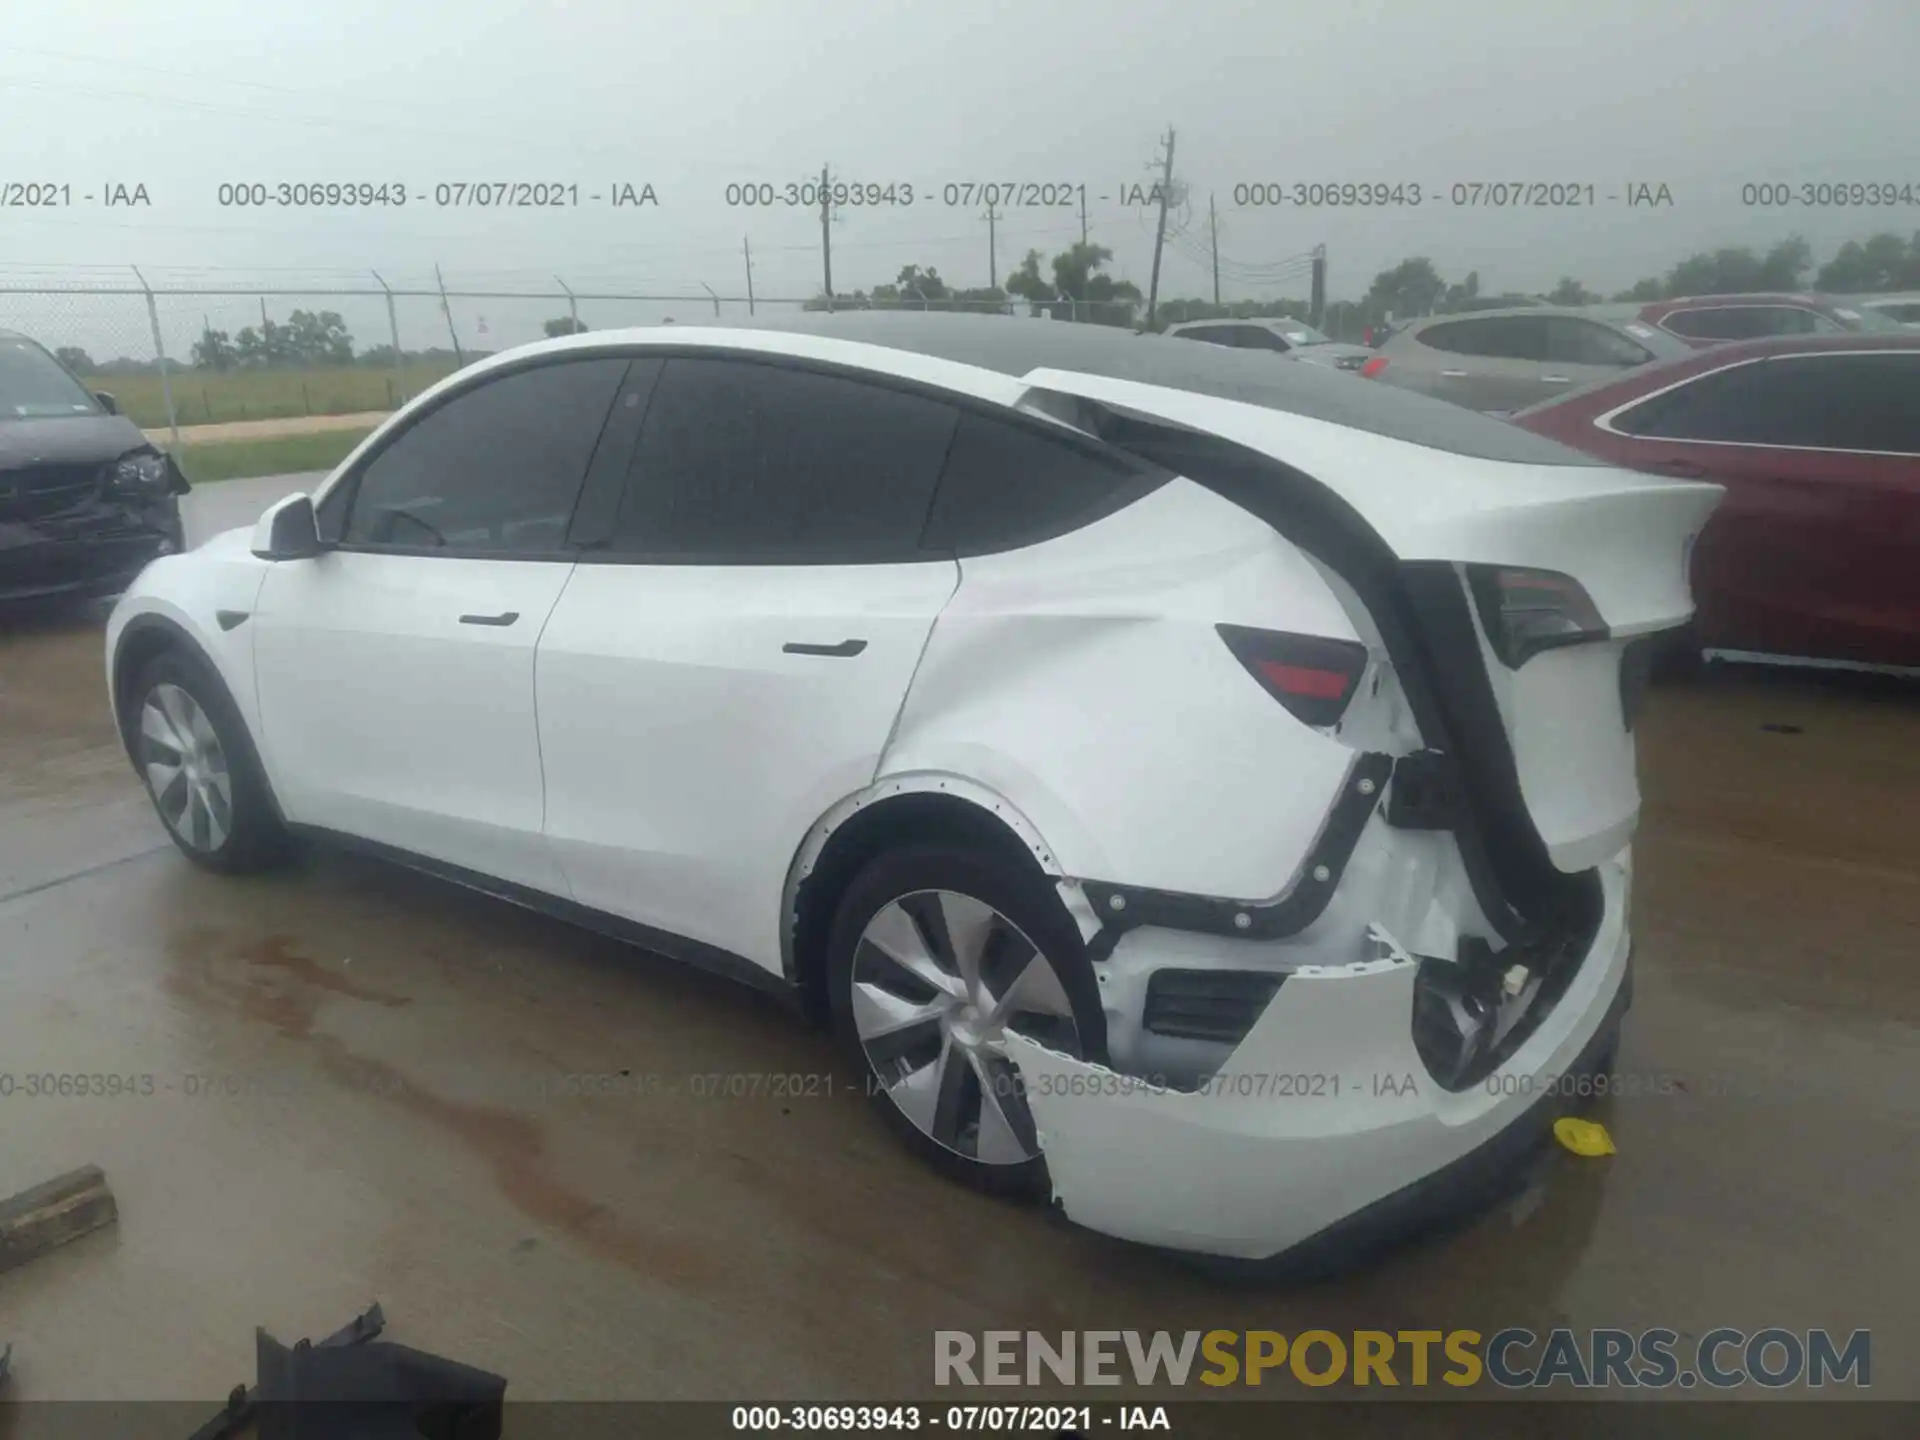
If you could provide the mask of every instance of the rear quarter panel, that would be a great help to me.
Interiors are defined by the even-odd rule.
[[[1260,521],[1191,482],[1178,478],[1121,512],[1060,538],[1016,551],[963,560],[960,588],[934,627],[879,778],[946,773],[983,785],[1015,806],[1043,836],[1058,870],[1066,876],[1252,900],[1275,896],[1289,885],[1316,836],[1356,752],[1294,719],[1242,669],[1214,628],[1229,623],[1351,640],[1359,638],[1341,603],[1311,563]]]

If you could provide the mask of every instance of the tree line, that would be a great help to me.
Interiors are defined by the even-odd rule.
[[[1681,296],[1812,289],[1846,295],[1920,289],[1920,231],[1905,239],[1889,232],[1847,243],[1816,269],[1808,242],[1793,236],[1760,253],[1748,247],[1724,247],[1691,255],[1661,274],[1606,296],[1568,275],[1545,293],[1484,292],[1477,269],[1449,282],[1426,256],[1412,256],[1376,274],[1364,296],[1329,302],[1319,324],[1335,335],[1354,335],[1384,320],[1512,304],[1586,305],[1608,301],[1641,303]],[[1006,313],[1022,304],[1030,314],[1134,328],[1144,298],[1136,285],[1105,273],[1113,252],[1097,244],[1076,242],[1049,259],[1031,249],[1000,284],[980,288],[952,287],[932,266],[905,265],[891,283],[805,302],[807,310],[878,308]],[[293,310],[284,324],[267,318],[232,335],[207,325],[190,351],[191,368],[207,371],[359,365],[370,366],[456,361],[455,351],[442,347],[396,352],[389,343],[359,350],[339,312]],[[1295,299],[1222,302],[1175,296],[1156,305],[1155,329],[1193,319],[1232,318],[1311,319],[1307,302]],[[53,352],[71,371],[92,375],[154,372],[155,362],[124,357],[98,363],[81,347],[61,346]],[[542,329],[550,337],[587,331],[588,327],[570,315],[547,320]],[[470,361],[490,352],[465,351],[457,358]]]

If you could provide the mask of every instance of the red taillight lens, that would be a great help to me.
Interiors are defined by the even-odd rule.
[[[1356,642],[1298,635],[1230,625],[1218,625],[1217,630],[1231,651],[1265,690],[1305,724],[1330,727],[1343,716],[1368,662],[1367,648]]]
[[[1504,663],[1515,670],[1540,651],[1608,637],[1609,629],[1587,592],[1575,578],[1558,572],[1497,566],[1469,566],[1468,577],[1490,645]]]
[[[1364,378],[1376,378],[1389,364],[1388,358],[1383,356],[1375,356],[1368,359],[1361,367],[1359,373]]]

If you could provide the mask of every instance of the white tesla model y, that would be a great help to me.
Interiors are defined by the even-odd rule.
[[[220,872],[265,866],[302,836],[341,840],[779,990],[832,1023],[890,1125],[928,1161],[988,1189],[1045,1193],[1072,1220],[1127,1239],[1211,1256],[1288,1263],[1367,1251],[1497,1184],[1566,1104],[1558,1077],[1607,1064],[1628,994],[1630,842],[1639,811],[1633,728],[1652,636],[1689,619],[1687,555],[1719,488],[1624,473],[1496,420],[1329,371],[1100,327],[989,317],[846,314],[759,325],[613,330],[531,345],[466,368],[406,405],[307,496],[146,570],[114,611],[106,641],[112,703],[131,757],[178,847]]]

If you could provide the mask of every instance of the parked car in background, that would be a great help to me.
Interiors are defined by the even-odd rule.
[[[1635,319],[1600,318],[1571,308],[1528,306],[1466,314],[1449,314],[1417,320],[1391,335],[1362,366],[1361,374],[1388,385],[1423,392],[1479,411],[1508,412],[1642,365],[1691,353],[1683,342]]]
[[[1303,322],[1269,318],[1213,319],[1174,324],[1162,332],[1171,337],[1198,341],[1229,348],[1271,352],[1308,363],[1346,371],[1359,371],[1371,356],[1370,348],[1335,341]]]
[[[212,871],[256,869],[285,856],[290,835],[331,836],[767,987],[829,1018],[884,1122],[930,1164],[977,1186],[1052,1197],[1072,1221],[1134,1241],[1257,1261],[1319,1239],[1343,1251],[1483,1196],[1609,1068],[1629,994],[1631,843],[1640,810],[1634,731],[1647,645],[1690,615],[1683,554],[1720,496],[1716,486],[1632,474],[1512,426],[1318,369],[1095,325],[857,312],[745,325],[607,330],[529,345],[466,367],[389,417],[320,487],[145,573],[112,614],[105,643],[112,704],[129,756],[179,849]],[[1362,1080],[1279,1105],[1247,1076],[1391,1074],[1393,1096]]]
[[[42,346],[22,335],[0,330],[0,602],[113,594],[124,588],[153,558],[184,548],[178,497],[190,488],[175,464],[118,411],[110,395],[91,393]]]
[[[1787,338],[1733,344],[1632,373],[1517,414],[1512,422],[1617,464],[1674,477],[1711,480],[1725,487],[1727,496],[1695,548],[1692,565],[1698,644],[1710,648],[1875,665],[1920,667],[1920,336],[1898,333]]]
[[[1851,307],[1881,315],[1900,323],[1904,328],[1920,330],[1920,291],[1877,295],[1847,296],[1847,302]]]
[[[1882,332],[1899,329],[1900,321],[1875,311],[1857,298],[1804,293],[1784,294],[1754,293],[1675,298],[1634,306],[1592,307],[1591,313],[1619,318],[1623,312],[1698,349],[1734,341],[1779,336]]]

